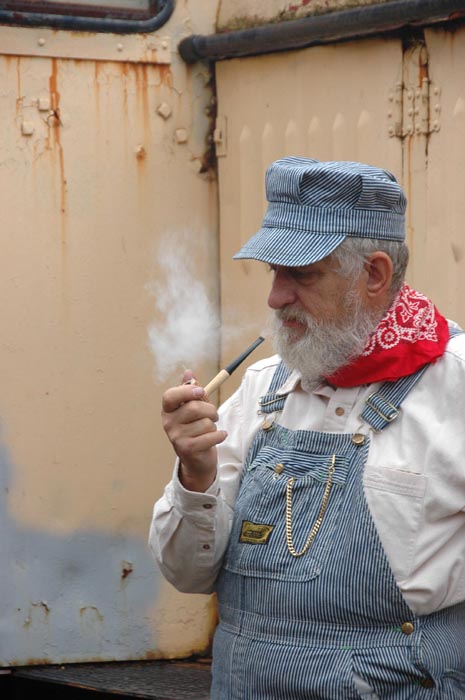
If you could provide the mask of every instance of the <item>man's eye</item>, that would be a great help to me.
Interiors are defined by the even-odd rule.
[[[296,268],[292,270],[291,275],[296,281],[302,282],[309,281],[314,275],[315,274],[311,271],[307,270],[302,270]]]

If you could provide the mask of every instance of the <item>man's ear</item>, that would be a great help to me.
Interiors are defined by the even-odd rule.
[[[393,264],[389,255],[381,251],[377,251],[370,255],[365,265],[365,269],[368,274],[366,285],[366,293],[368,297],[374,300],[378,299],[388,293],[390,288],[393,274]]]

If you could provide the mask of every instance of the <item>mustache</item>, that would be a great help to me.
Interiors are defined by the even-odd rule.
[[[282,307],[282,308],[274,310],[274,314],[275,318],[281,321],[296,321],[307,325],[308,326],[313,320],[309,314],[305,311],[301,309],[297,308],[287,307]]]

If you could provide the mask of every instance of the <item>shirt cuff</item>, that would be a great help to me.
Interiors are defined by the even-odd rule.
[[[172,505],[184,516],[190,517],[204,524],[213,519],[215,515],[217,504],[217,498],[220,492],[218,471],[213,483],[209,487],[206,492],[196,492],[187,490],[182,484],[178,476],[179,466],[179,460],[177,460],[175,465],[173,477],[171,484],[171,495]]]

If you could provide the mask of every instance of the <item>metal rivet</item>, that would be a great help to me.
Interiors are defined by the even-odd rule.
[[[38,99],[38,110],[41,111],[50,111],[51,107],[51,101],[49,97],[43,96]]]
[[[362,445],[365,443],[365,439],[366,439],[364,435],[359,433],[355,433],[352,437],[352,443],[356,445]]]
[[[404,622],[401,626],[401,630],[403,634],[408,635],[412,634],[414,630],[414,626],[412,622]]]
[[[38,45],[42,47],[43,46],[45,46],[46,42],[44,38],[39,38],[37,44],[38,42]]]
[[[23,121],[21,125],[21,131],[22,135],[27,136],[29,136],[33,134],[35,130],[34,124],[32,122],[28,121]]]
[[[277,463],[275,466],[274,470],[277,474],[281,474],[284,469],[284,465],[281,463]]]
[[[166,120],[167,119],[171,116],[172,112],[172,108],[171,107],[168,103],[164,102],[157,107],[157,114],[159,114],[162,118]]]
[[[270,420],[264,419],[261,428],[265,431],[271,430],[274,426],[274,424],[273,420]]]

